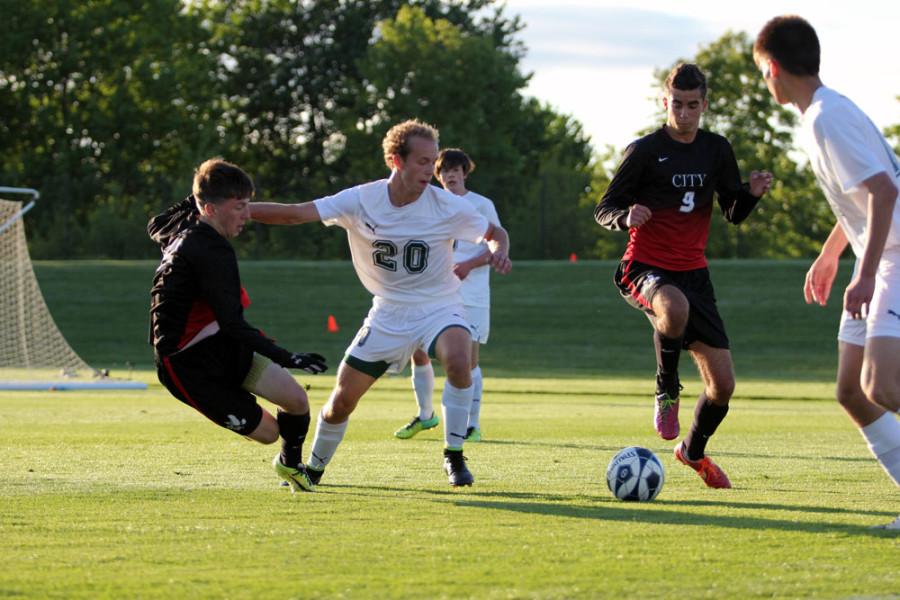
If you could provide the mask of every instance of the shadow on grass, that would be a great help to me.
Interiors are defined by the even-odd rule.
[[[458,507],[499,510],[556,517],[587,519],[620,522],[725,527],[735,529],[768,529],[786,531],[813,533],[829,532],[855,536],[896,537],[896,532],[871,529],[867,526],[862,526],[825,522],[802,522],[753,516],[734,516],[696,513],[640,507],[630,508],[621,503],[613,501],[602,502],[599,506],[580,506],[553,504],[542,502],[529,503],[523,502],[495,502],[472,499],[456,499],[451,502]],[[758,509],[791,510],[801,512],[822,512],[832,514],[861,514],[855,511],[817,507],[794,507],[764,504],[760,505],[746,504],[747,508]],[[731,502],[699,502],[661,501],[662,506],[725,506],[731,508],[737,505]],[[895,513],[862,512],[866,515],[892,517]]]
[[[592,499],[583,495],[569,495],[496,491],[483,491],[472,488],[437,490],[382,486],[366,486],[339,484],[319,487],[318,493],[331,491],[341,494],[357,494],[371,498],[373,492],[382,492],[386,495],[416,493],[432,497],[432,501],[451,504],[458,507],[506,511],[547,516],[621,522],[724,527],[735,529],[766,529],[814,533],[839,533],[856,536],[896,537],[896,532],[873,529],[865,526],[826,522],[805,522],[755,516],[737,516],[687,512],[673,509],[680,507],[743,509],[756,511],[764,510],[829,515],[864,515],[889,520],[897,513],[884,511],[862,511],[833,507],[744,502],[728,500],[657,500],[650,504],[630,504],[607,498],[597,498],[593,504],[584,504]]]
[[[721,457],[771,459],[776,458],[780,460],[800,460],[831,461],[857,463],[872,463],[873,457],[824,456],[818,455],[798,455],[778,453],[767,454],[739,452],[718,451],[711,455],[716,458]],[[493,445],[524,446],[545,447],[557,449],[573,449],[606,452],[617,452],[623,448],[619,446],[597,445],[586,443],[559,443],[532,441],[493,439],[483,439],[476,444],[488,446]],[[673,449],[649,446],[646,447],[659,456],[670,456]]]

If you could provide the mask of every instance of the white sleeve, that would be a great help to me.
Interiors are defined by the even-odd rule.
[[[491,223],[502,226],[497,212],[495,207],[492,201],[486,198],[486,212],[485,216],[488,220]]]
[[[488,220],[473,206],[469,203],[458,202],[459,209],[454,218],[453,239],[468,241],[474,243],[480,243],[487,232],[489,224]]]
[[[346,229],[351,228],[357,216],[360,200],[359,186],[343,190],[334,195],[316,199],[314,202],[323,223],[328,226],[338,225]]]
[[[840,183],[843,191],[846,193],[859,186],[862,182],[885,169],[874,153],[871,143],[867,143],[867,131],[871,125],[864,120],[843,120],[851,116],[845,111],[839,114],[824,115],[815,122],[815,133],[817,140]]]

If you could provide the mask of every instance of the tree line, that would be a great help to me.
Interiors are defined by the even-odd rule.
[[[626,240],[593,224],[592,211],[609,180],[620,151],[609,146],[599,150],[577,120],[525,95],[529,76],[520,67],[526,50],[518,36],[524,25],[497,0],[343,0],[339,2],[282,0],[29,0],[0,0],[7,27],[0,41],[0,184],[38,188],[45,200],[27,216],[31,254],[37,258],[78,257],[135,258],[159,256],[144,234],[147,218],[189,193],[192,168],[210,156],[222,156],[243,166],[254,177],[260,199],[300,202],[333,193],[347,186],[387,176],[379,141],[393,123],[414,116],[439,127],[442,147],[462,147],[479,163],[469,186],[493,199],[513,241],[517,258],[618,257]],[[743,170],[766,168],[775,174],[776,184],[754,217],[736,229],[715,218],[708,253],[717,257],[783,257],[812,255],[833,222],[808,169],[798,158],[789,138],[794,114],[772,103],[753,64],[747,34],[728,32],[690,59],[702,66],[710,78],[710,107],[703,126],[730,137]],[[324,227],[255,227],[235,243],[242,256],[276,258],[334,258],[348,255],[343,232]],[[898,139],[900,125],[887,132]]]

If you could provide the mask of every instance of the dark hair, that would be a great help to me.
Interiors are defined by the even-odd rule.
[[[769,20],[758,34],[754,44],[753,51],[755,56],[765,55],[773,59],[790,74],[800,76],[818,76],[820,64],[820,44],[814,28],[804,19],[795,15],[782,15]]]
[[[674,89],[685,91],[700,89],[701,97],[706,98],[707,92],[707,81],[705,76],[701,70],[696,64],[688,63],[679,63],[670,72],[665,82],[665,87],[668,92]]]
[[[192,190],[193,196],[202,203],[218,204],[233,198],[252,198],[255,192],[254,185],[248,174],[239,167],[220,158],[216,157],[205,161],[197,167],[194,176]]]
[[[461,167],[464,175],[468,175],[475,170],[475,163],[464,151],[458,148],[448,148],[441,151],[435,164],[435,175],[439,174],[444,169],[452,169],[457,167]]]
[[[383,141],[383,149],[385,162],[389,168],[393,168],[392,159],[393,155],[399,155],[405,159],[408,155],[410,151],[409,144],[409,139],[413,137],[421,137],[433,141],[437,144],[439,137],[438,130],[432,126],[414,119],[411,119],[393,126],[387,133]]]

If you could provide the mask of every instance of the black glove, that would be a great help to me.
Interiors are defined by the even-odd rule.
[[[281,365],[287,368],[298,369],[306,371],[312,374],[317,374],[325,372],[328,368],[324,357],[315,353],[292,353],[289,359]]]

